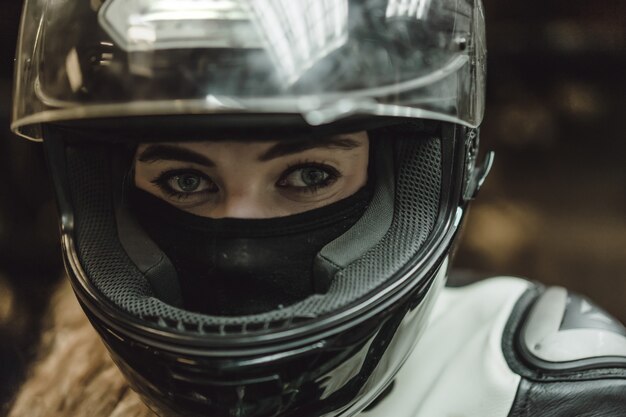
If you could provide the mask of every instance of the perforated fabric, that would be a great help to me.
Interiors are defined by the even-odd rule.
[[[282,327],[292,322],[323,316],[348,305],[378,288],[397,271],[415,257],[432,231],[438,214],[441,197],[441,144],[438,138],[395,140],[398,171],[393,220],[391,226],[380,242],[337,274],[328,292],[322,295],[315,295],[285,308],[256,315],[232,317],[207,316],[175,308],[153,297],[147,280],[132,263],[122,248],[116,232],[110,180],[111,174],[106,150],[100,147],[69,148],[67,155],[67,162],[71,197],[74,208],[77,250],[82,267],[99,291],[116,305],[133,315],[173,329],[204,333],[232,333],[249,332]]]
[[[137,271],[121,249],[120,244],[111,236],[113,226],[111,194],[103,192],[110,189],[111,175],[101,175],[109,170],[108,160],[99,147],[90,149],[67,149],[68,171],[77,175],[70,175],[72,203],[76,208],[76,237],[82,266],[88,277],[92,278],[99,289],[111,300],[122,300],[130,293],[151,296],[150,285]]]

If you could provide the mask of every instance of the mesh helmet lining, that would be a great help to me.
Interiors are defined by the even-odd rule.
[[[386,138],[379,138],[380,132],[370,132],[370,137],[374,142],[372,149],[371,163],[374,164],[375,190],[372,200],[367,210],[358,222],[341,236],[326,245],[319,253],[316,260],[316,266],[320,263],[325,264],[324,269],[336,272],[340,269],[345,267],[360,257],[379,242],[388,231],[392,224],[395,188],[395,179],[392,148],[388,146],[384,146]]]

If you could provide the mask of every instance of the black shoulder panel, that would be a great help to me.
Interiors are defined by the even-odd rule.
[[[503,335],[502,348],[509,367],[522,379],[508,417],[626,417],[626,357],[621,357],[619,347],[623,326],[588,301],[563,289],[546,289],[538,286],[529,290],[520,298],[509,319]],[[618,348],[607,350],[606,345],[587,339],[594,336],[594,332],[610,332],[618,343]],[[580,337],[581,345],[569,349],[563,343],[571,341],[576,342]],[[614,352],[619,354],[604,356],[603,351]],[[560,345],[566,347],[561,350],[554,348]]]
[[[540,383],[522,379],[509,417],[626,417],[626,379],[621,379],[605,379],[570,382]]]

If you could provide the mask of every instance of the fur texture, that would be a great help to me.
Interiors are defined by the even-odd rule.
[[[12,408],[8,417],[150,417],[157,417],[141,401],[138,395],[129,388],[121,374],[111,360],[104,346],[84,315],[77,302],[67,280],[63,280],[63,284],[55,292],[49,308],[43,334],[38,352],[38,359],[31,367],[28,378],[17,394]]]

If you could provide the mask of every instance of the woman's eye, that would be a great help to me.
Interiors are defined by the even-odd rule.
[[[315,189],[329,185],[338,177],[338,173],[333,169],[316,166],[306,166],[292,170],[278,182],[278,186],[285,187]]]
[[[202,179],[199,175],[193,174],[185,174],[181,175],[177,175],[173,177],[169,180],[171,186],[179,191],[188,193],[195,192],[202,186]]]
[[[154,183],[165,192],[176,197],[182,197],[189,196],[205,192],[217,192],[219,187],[207,176],[201,173],[192,171],[174,171],[172,172],[165,172],[152,182]]]

